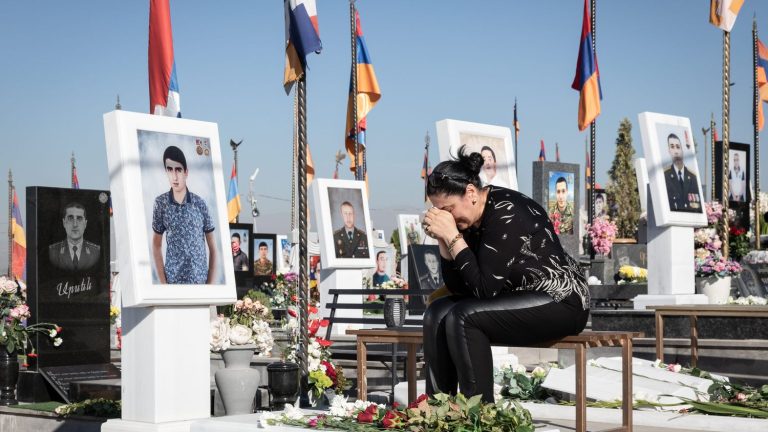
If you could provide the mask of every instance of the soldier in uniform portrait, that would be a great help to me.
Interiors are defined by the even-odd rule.
[[[420,289],[425,290],[430,290],[434,291],[443,285],[442,274],[439,266],[440,262],[439,258],[436,252],[432,250],[425,250],[423,257],[424,266],[427,270],[420,275],[419,284]]]
[[[258,247],[259,251],[259,258],[254,261],[254,276],[268,276],[272,275],[273,271],[273,263],[267,258],[268,252],[268,246],[265,241],[260,242]]]
[[[49,259],[52,265],[58,269],[70,271],[76,271],[87,270],[91,268],[99,261],[100,255],[100,246],[84,239],[83,237],[87,224],[87,216],[85,207],[81,204],[76,202],[71,202],[65,206],[62,215],[62,222],[65,229],[67,238],[65,240],[49,245]]]
[[[674,134],[669,134],[667,139],[669,153],[672,159],[672,164],[664,173],[670,211],[701,213],[701,202],[698,192],[698,181],[696,176],[684,166],[683,157],[683,152],[680,139]]]
[[[573,224],[574,212],[573,203],[568,201],[568,189],[567,180],[561,176],[556,179],[555,188],[556,200],[548,205],[548,213],[550,218],[554,224],[556,216],[559,216],[559,226],[558,230],[560,234],[573,234]]]
[[[344,226],[333,233],[333,239],[336,258],[369,258],[369,253],[366,233],[355,226],[355,217],[354,208],[350,202],[346,201],[340,205],[341,214],[344,222]]]

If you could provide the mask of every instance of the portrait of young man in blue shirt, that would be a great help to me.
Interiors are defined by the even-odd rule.
[[[191,192],[187,187],[188,170],[185,156],[182,150],[175,146],[168,146],[163,155],[163,164],[170,186],[170,190],[158,196],[154,203],[152,223],[153,234],[152,245],[153,260],[160,284],[210,284],[214,279],[216,260],[216,250],[213,232],[215,227],[205,202],[201,197]],[[166,252],[164,258],[162,252],[162,241],[164,233],[166,240]]]

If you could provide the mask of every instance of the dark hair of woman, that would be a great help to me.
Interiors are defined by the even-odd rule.
[[[464,195],[468,184],[472,184],[479,189],[482,188],[479,174],[484,163],[482,155],[478,152],[466,153],[466,145],[462,145],[459,149],[458,154],[454,159],[441,162],[434,168],[428,179],[427,186],[427,196],[444,194],[447,195]]]

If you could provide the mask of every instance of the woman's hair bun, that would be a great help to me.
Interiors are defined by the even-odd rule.
[[[469,171],[474,175],[478,175],[481,170],[484,163],[484,160],[481,154],[477,152],[467,153],[466,145],[462,145],[459,150],[457,160]]]

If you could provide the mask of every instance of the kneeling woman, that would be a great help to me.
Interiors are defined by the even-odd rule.
[[[484,158],[478,153],[466,154],[463,146],[456,160],[440,162],[428,178],[427,193],[433,206],[424,217],[423,225],[427,234],[438,240],[445,285],[452,295],[435,300],[426,310],[424,323],[424,348],[427,367],[427,393],[456,393],[459,383],[461,392],[468,396],[482,394],[485,402],[494,401],[491,344],[518,346],[536,343],[578,333],[583,330],[588,318],[589,296],[586,281],[577,264],[563,249],[545,210],[530,198],[516,191],[494,186],[482,187],[479,176]]]

